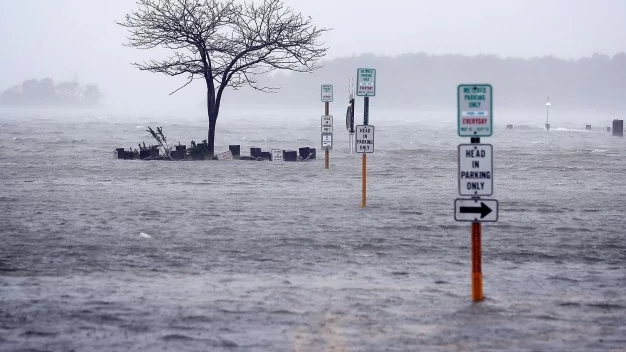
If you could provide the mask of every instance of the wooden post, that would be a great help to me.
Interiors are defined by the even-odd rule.
[[[367,168],[367,164],[366,157],[367,153],[363,153],[362,156],[362,199],[361,206],[359,207],[363,208],[366,207],[366,198],[367,189],[366,185],[367,171],[366,173]]]
[[[325,152],[325,169],[329,169],[329,151],[326,147]],[[329,102],[325,102],[325,115],[328,116],[329,114]]]
[[[483,294],[482,271],[481,262],[481,223],[473,222],[471,229],[472,253],[472,278],[471,282],[472,292],[472,300],[475,302],[479,302],[484,299]]]

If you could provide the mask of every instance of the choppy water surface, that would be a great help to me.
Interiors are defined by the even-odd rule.
[[[494,145],[494,197],[500,201],[500,221],[483,227],[484,303],[470,303],[470,224],[453,221],[453,202],[457,195],[457,145],[468,141],[457,136],[453,119],[439,125],[376,119],[376,153],[368,158],[368,207],[360,209],[360,155],[348,153],[346,133],[338,120],[330,170],[323,169],[323,160],[278,165],[267,162],[150,162],[113,160],[113,148],[149,141],[141,127],[155,122],[89,117],[60,120],[42,117],[22,118],[4,115],[0,120],[0,349],[8,351],[127,351],[135,350],[282,351],[625,351],[626,342],[626,241],[624,233],[626,146],[624,139],[564,126],[548,133],[534,126],[498,127],[493,137],[482,140]],[[319,145],[319,116],[292,124],[288,121],[263,123],[253,119],[225,121],[218,128],[218,151],[232,143],[269,149]],[[206,124],[202,120],[160,124],[173,142],[204,139]]]

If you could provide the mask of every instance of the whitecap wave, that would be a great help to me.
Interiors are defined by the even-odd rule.
[[[34,141],[35,139],[36,138],[28,137],[16,137],[18,136],[12,138],[12,140],[16,142],[30,141]]]
[[[590,132],[590,131],[582,129],[574,129],[559,127],[555,128],[550,129],[553,131],[566,132]]]

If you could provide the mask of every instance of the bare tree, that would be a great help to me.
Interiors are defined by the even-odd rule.
[[[207,91],[207,111],[209,120],[208,147],[210,153],[214,153],[215,128],[225,87],[237,89],[246,86],[266,92],[277,88],[259,85],[257,75],[276,70],[288,70],[300,72],[310,72],[318,68],[317,62],[326,54],[327,49],[320,40],[321,35],[330,29],[313,26],[311,18],[293,11],[280,0],[264,0],[258,4],[251,2],[237,3],[231,0],[137,0],[138,9],[127,15],[124,21],[117,23],[129,30],[128,46],[141,49],[166,48],[172,51],[171,56],[161,60],[153,60],[133,64],[141,70],[160,73],[172,76],[184,76],[188,81],[170,95],[190,84],[195,79],[205,79]]]

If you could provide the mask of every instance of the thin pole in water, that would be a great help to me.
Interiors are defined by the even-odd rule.
[[[472,253],[472,279],[471,283],[472,289],[472,300],[475,302],[481,302],[484,298],[483,293],[482,270],[481,247],[481,223],[477,222],[473,222],[471,229]]]
[[[363,153],[362,156],[362,200],[360,208],[361,207],[362,208],[366,207],[367,189],[366,184],[367,184],[366,180],[367,176],[367,162],[366,153]]]
[[[325,150],[325,169],[329,169],[329,151],[327,147]],[[325,115],[328,116],[329,114],[329,102],[325,102]]]
[[[549,100],[549,96],[547,97],[546,108],[546,122],[545,126],[548,131],[549,131],[550,127],[549,120],[549,108],[551,105],[550,101]]]
[[[364,208],[366,205],[366,197],[367,189],[366,184],[367,166],[366,153],[363,153],[362,160],[362,197],[361,208]],[[369,97],[365,95],[364,100],[364,115],[363,124],[368,126],[369,114]]]

